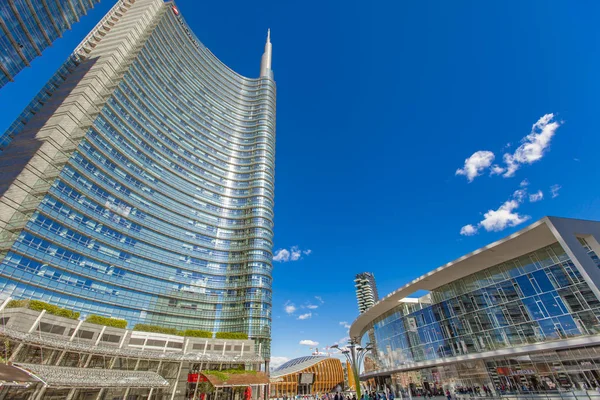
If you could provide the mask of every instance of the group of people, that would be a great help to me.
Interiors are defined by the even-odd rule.
[[[488,386],[484,385],[482,387],[478,386],[472,387],[466,387],[458,386],[455,390],[457,394],[473,396],[482,396],[482,390],[484,396],[489,397],[493,396],[493,392],[492,391]]]

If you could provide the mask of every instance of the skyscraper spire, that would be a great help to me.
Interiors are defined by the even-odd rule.
[[[272,45],[270,39],[270,29],[268,29],[267,38],[264,52],[262,56],[261,62],[260,77],[269,77],[273,78],[273,74],[271,69],[272,57]]]

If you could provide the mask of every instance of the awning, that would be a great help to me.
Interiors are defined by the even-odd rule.
[[[164,388],[169,386],[169,383],[161,376],[155,372],[147,371],[112,370],[95,368],[80,368],[33,364],[24,364],[20,363],[15,365],[31,373],[41,380],[46,386],[58,388],[64,387],[83,388]]]
[[[269,378],[263,372],[257,372],[253,373],[219,373],[218,376],[207,373],[200,373],[215,387],[235,387],[257,385],[267,385],[269,382]],[[222,380],[225,376],[226,380]]]
[[[12,365],[4,364],[0,364],[0,385],[5,386],[26,386],[30,384],[40,382],[40,380],[23,370]]]

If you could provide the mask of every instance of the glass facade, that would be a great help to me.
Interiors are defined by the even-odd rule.
[[[377,350],[372,368],[363,376],[371,389],[389,388],[401,395],[445,395],[448,389],[455,396],[498,395],[555,391],[559,392],[570,391],[577,397],[600,387],[600,346],[593,340],[600,332],[600,301],[578,268],[561,245],[556,242],[542,248],[444,284],[418,299],[404,299],[394,308],[374,319],[366,330],[372,328]],[[600,259],[584,237],[576,237],[592,266],[600,267]],[[581,338],[590,338],[574,347],[568,343]]]
[[[428,297],[418,302],[402,304],[374,322],[374,330],[380,364],[385,368],[404,367],[413,363],[556,340],[600,333],[600,302],[562,247],[557,243],[444,285],[432,291]]]
[[[0,290],[16,298],[37,298],[89,314],[100,314],[126,319],[131,327],[137,323],[220,332],[245,332],[259,344],[264,355],[269,355],[271,311],[275,122],[275,84],[271,76],[251,80],[235,73],[223,64],[196,39],[179,13],[161,2],[155,25],[131,64],[86,130],[84,137],[54,180],[0,264]]]
[[[7,0],[0,2],[0,88],[10,81],[37,56],[41,55],[44,49],[49,46],[84,15],[100,0]]]

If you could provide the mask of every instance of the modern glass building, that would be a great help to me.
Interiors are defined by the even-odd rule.
[[[387,296],[358,318],[351,327],[350,336],[359,341],[371,328],[374,332],[377,362],[375,368],[362,376],[376,386],[387,386],[397,391],[415,395],[428,391],[438,394],[443,392],[484,394],[486,388],[499,395],[511,392],[556,391],[575,391],[583,394],[600,386],[600,261],[597,255],[600,250],[600,222],[547,217],[520,231],[436,269]],[[410,298],[411,293],[424,290],[429,293],[419,298]]]
[[[40,299],[88,314],[92,313],[126,319],[131,326],[141,323],[188,329],[247,333],[268,358],[270,346],[275,124],[275,84],[271,67],[271,42],[267,39],[258,79],[245,78],[224,65],[197,39],[174,4],[160,0],[120,0],[85,39],[65,65],[5,134],[8,144],[0,157],[0,292],[3,297]]]
[[[101,0],[5,0],[0,3],[0,88],[10,81],[24,68],[30,65],[31,61],[38,56],[67,30],[83,16]]]

